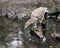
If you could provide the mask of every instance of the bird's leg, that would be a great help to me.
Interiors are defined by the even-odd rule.
[[[42,33],[40,37],[41,39],[42,37],[42,41],[43,43],[46,42],[46,38],[44,34],[43,33],[43,29],[44,29],[42,25],[42,23],[40,23],[41,29],[42,29]]]
[[[37,21],[35,21],[34,26],[35,29],[37,26]]]
[[[44,36],[42,40],[44,44],[45,41],[46,43],[46,37]]]

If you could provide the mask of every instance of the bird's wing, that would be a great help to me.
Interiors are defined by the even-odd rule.
[[[32,18],[30,19],[25,23],[25,27],[23,28],[26,28],[30,25],[34,23],[38,18]]]

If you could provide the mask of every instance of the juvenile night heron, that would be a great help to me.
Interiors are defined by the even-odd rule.
[[[36,9],[31,13],[30,19],[25,23],[25,25],[24,29],[25,29],[30,25],[37,21],[39,18],[41,23],[42,22],[44,18],[44,15],[47,11],[48,13],[48,8],[44,7],[40,7]]]

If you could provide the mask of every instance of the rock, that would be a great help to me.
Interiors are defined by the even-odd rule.
[[[55,38],[58,37],[60,38],[60,33],[52,33],[51,36]]]

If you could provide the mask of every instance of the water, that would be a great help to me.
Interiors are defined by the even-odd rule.
[[[18,34],[18,36],[14,38],[11,42],[8,43],[8,48],[24,48],[23,43],[22,31],[19,31]]]

